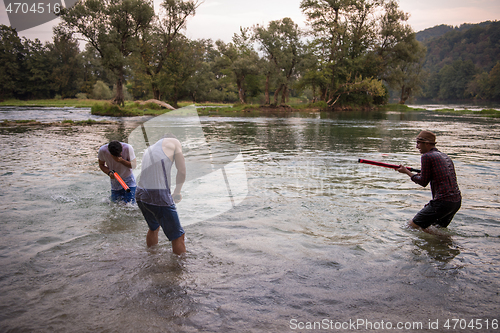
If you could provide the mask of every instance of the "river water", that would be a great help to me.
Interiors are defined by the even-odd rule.
[[[422,111],[406,112],[364,112],[240,115],[232,117],[202,116],[198,120],[208,143],[224,142],[239,146],[245,173],[245,196],[226,211],[195,220],[188,211],[179,209],[181,222],[185,221],[188,254],[180,257],[172,254],[170,244],[160,232],[160,245],[147,250],[145,243],[147,226],[137,206],[109,203],[109,181],[97,166],[97,149],[113,139],[126,140],[147,118],[112,119],[117,123],[70,126],[61,124],[0,127],[0,332],[227,332],[362,331],[464,331],[499,332],[500,288],[500,121],[496,119]],[[453,158],[463,198],[463,206],[441,238],[405,228],[406,222],[431,198],[430,189],[413,184],[406,176],[389,169],[357,163],[358,157],[419,168],[420,158],[413,139],[422,128],[437,133],[438,148]],[[33,108],[24,116],[25,109],[0,109],[5,119],[37,119],[43,122],[71,118],[71,110]],[[90,118],[86,109],[77,111],[76,119]],[[187,190],[184,200],[195,194]]]

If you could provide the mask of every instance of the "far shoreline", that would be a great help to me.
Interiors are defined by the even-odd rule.
[[[326,109],[318,106],[318,104],[299,104],[281,105],[275,106],[251,104],[229,104],[209,102],[203,103],[195,103],[188,101],[183,101],[178,103],[179,108],[195,104],[200,115],[205,115],[212,116],[216,115],[225,116],[230,116],[242,113],[247,114],[279,114],[302,113],[321,113],[352,112],[393,111],[401,112],[414,111],[428,111],[442,113],[448,113],[474,115],[496,118],[500,118],[500,111],[495,109],[487,109],[478,110],[446,108],[429,110],[421,107],[412,107],[400,104],[389,104],[377,106],[345,106],[332,109]],[[171,111],[170,106],[164,102],[152,100],[144,101],[126,101],[123,108],[114,105],[108,100],[74,99],[54,99],[32,100],[21,100],[11,99],[0,102],[0,107],[4,106],[21,107],[60,107],[91,108],[92,115],[117,117],[156,116]],[[168,107],[164,107],[165,103]]]

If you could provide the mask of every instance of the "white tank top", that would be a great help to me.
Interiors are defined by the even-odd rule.
[[[142,164],[140,176],[138,178],[136,194],[136,200],[153,205],[162,206],[171,206],[175,204],[170,191],[171,169],[173,162],[164,152],[162,148],[163,138],[146,150],[142,159]]]

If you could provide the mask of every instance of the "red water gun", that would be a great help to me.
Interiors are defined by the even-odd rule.
[[[397,169],[401,166],[399,165],[388,164],[386,163],[380,162],[363,159],[358,159],[358,162],[367,164],[379,166],[388,168]],[[407,167],[408,170],[412,172],[415,172],[420,173],[421,171],[422,170]]]

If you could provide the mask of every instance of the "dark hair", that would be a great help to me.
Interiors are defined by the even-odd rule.
[[[119,157],[121,154],[122,150],[122,146],[120,142],[116,141],[111,141],[108,145],[108,149],[110,153],[114,156]]]

